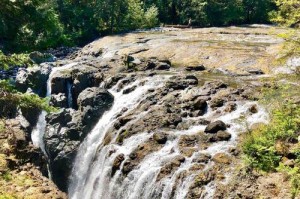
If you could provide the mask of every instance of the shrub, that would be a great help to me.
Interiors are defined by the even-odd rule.
[[[38,95],[34,94],[23,93],[17,92],[14,88],[8,81],[2,81],[4,80],[0,81],[0,117],[6,117],[10,118],[15,116],[18,108],[28,109],[32,109],[45,110],[48,112],[52,112],[57,110],[53,107],[48,105],[48,99],[44,98],[40,98]]]
[[[150,28],[155,27],[158,23],[158,11],[157,7],[153,6],[152,6],[145,12],[144,17],[144,22],[143,27],[146,28]]]
[[[33,63],[31,59],[30,59],[28,54],[13,54],[9,56],[6,56],[0,49],[0,69],[3,70],[7,70],[11,67],[18,66],[27,67],[32,65]]]
[[[284,144],[292,140],[296,140],[298,135],[298,131],[300,128],[300,106],[294,106],[289,104],[289,105],[284,106],[280,109],[273,111],[273,117],[270,124],[264,126],[255,130],[246,136],[243,142],[242,147],[243,151],[246,156],[246,159],[250,166],[261,170],[268,171],[274,170],[278,167],[282,157],[285,155],[286,151]]]

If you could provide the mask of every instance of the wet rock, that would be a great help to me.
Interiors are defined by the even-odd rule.
[[[167,134],[166,134],[163,132],[157,132],[153,134],[153,138],[157,143],[161,144],[165,144],[167,141]]]
[[[147,63],[145,69],[146,70],[150,70],[155,68],[156,66],[155,62],[151,61],[150,61],[148,62]]]
[[[105,90],[95,87],[86,89],[79,95],[78,100],[79,110],[77,111],[70,109],[62,109],[57,113],[50,114],[46,117],[47,125],[44,140],[46,150],[49,156],[50,165],[54,181],[62,190],[66,190],[68,178],[71,170],[74,159],[80,144],[87,134],[93,127],[105,111],[111,107],[113,102],[113,96]]]
[[[197,98],[193,104],[193,110],[200,110],[204,112],[205,112],[205,111],[207,108],[207,104],[206,100],[199,98],[198,99]]]
[[[217,153],[217,154],[213,156],[212,160],[217,163],[222,164],[229,164],[231,163],[231,159],[230,156],[224,153]]]
[[[192,75],[186,75],[185,78],[188,82],[190,85],[198,85],[198,78],[196,76]]]
[[[126,160],[124,163],[122,170],[122,173],[126,175],[133,170],[136,165],[131,162],[130,160]]]
[[[227,141],[231,139],[231,134],[225,131],[218,131],[218,132],[210,137],[209,141],[212,142],[223,141]]]
[[[115,84],[122,79],[126,78],[126,75],[124,74],[116,74],[116,75],[107,79],[104,84],[104,88],[108,89],[112,88]]]
[[[41,110],[37,109],[39,108],[33,107],[21,107],[21,110],[22,114],[26,120],[30,123],[31,127],[33,127],[37,124],[38,118],[40,114]]]
[[[116,128],[114,129],[119,129],[125,125],[130,121],[133,119],[133,118],[129,116],[130,117],[125,117],[119,118],[119,120],[115,122],[114,127]]]
[[[208,171],[204,171],[197,175],[196,179],[195,177],[195,183],[194,181],[193,187],[200,187],[204,185],[206,185],[210,182],[215,178],[215,174],[212,172]]]
[[[207,68],[204,67],[204,65],[199,65],[197,66],[189,66],[185,67],[185,70],[188,71],[203,71]]]
[[[87,124],[85,126],[85,131],[88,132],[98,120],[101,115],[112,106],[114,98],[113,97],[109,92],[103,89],[96,87],[92,87],[94,88],[88,88],[81,92],[77,100],[77,104],[79,108],[79,109],[82,113],[82,120],[83,124]]]
[[[211,158],[211,155],[207,154],[204,154],[202,153],[198,155],[193,159],[193,162],[200,163],[208,163]]]
[[[236,110],[237,106],[237,104],[232,102],[231,102],[227,104],[225,108],[225,112],[232,112]]]
[[[26,69],[20,69],[17,74],[16,79],[16,87],[19,91],[24,92],[29,88],[30,88],[37,94],[42,97],[45,97],[47,89],[47,81],[49,77],[53,64],[47,63],[43,64],[39,65],[41,66],[36,66]]]
[[[113,163],[111,176],[113,176],[116,172],[116,171],[120,169],[120,166],[122,162],[123,162],[125,158],[124,154],[119,154],[121,155],[118,155],[115,159]]]
[[[29,54],[30,59],[34,61],[35,63],[40,64],[46,62],[52,62],[56,61],[56,56],[55,58],[52,54],[48,53],[43,53],[36,51]]]
[[[67,97],[64,95],[66,94],[60,93],[56,95],[51,95],[50,104],[51,105],[56,107],[65,108],[68,106],[67,101]]]
[[[254,114],[258,112],[258,108],[256,104],[252,105],[248,110],[250,110],[248,111]]]
[[[175,171],[175,169],[179,167],[185,160],[186,159],[182,156],[176,156],[176,157],[162,167],[158,176],[156,180],[158,181],[162,179],[168,175]]]
[[[221,130],[226,130],[226,124],[223,122],[219,120],[214,122],[213,122],[208,125],[206,126],[208,127],[206,127],[204,132],[207,133],[216,133]]]
[[[183,112],[181,115],[181,117],[185,118],[186,116],[187,118],[188,114],[187,112]]]
[[[81,92],[85,89],[89,87],[99,87],[99,86],[102,82],[104,77],[102,73],[98,72],[98,69],[95,68],[90,66],[84,65],[78,65],[73,69],[71,73],[72,81],[72,89],[73,101],[76,101],[77,98]]]
[[[91,87],[93,88],[88,88],[81,92],[77,100],[77,103],[80,109],[82,110],[83,107],[90,106],[94,107],[95,106],[98,104],[100,105],[111,104],[113,101],[113,96],[107,91],[103,89],[96,87]],[[103,103],[100,103],[101,102]]]
[[[265,73],[260,69],[248,69],[247,72],[251,74],[257,75],[261,75]]]
[[[224,104],[225,100],[221,98],[215,98],[211,100],[210,104],[211,108],[222,107]]]
[[[174,114],[172,113],[166,118],[164,118],[163,122],[164,126],[168,126],[171,127],[172,125],[176,127],[181,121],[182,123],[182,119],[178,114]]]
[[[159,62],[159,64],[158,62],[155,68],[155,69],[160,70],[166,70],[170,69],[171,66],[167,63],[163,62]]]
[[[190,86],[194,86],[198,84],[198,82],[197,78],[191,78],[191,76],[189,75],[185,77],[183,76],[173,76],[166,84],[167,88],[177,90],[182,90]]]
[[[51,124],[60,124],[62,126],[66,126],[68,122],[69,122],[73,119],[72,118],[73,111],[64,108],[62,109],[58,112],[57,112],[47,115],[47,119],[46,117],[48,123]]]
[[[180,138],[178,142],[178,145],[181,147],[193,147],[197,144],[198,140],[198,136],[196,135],[183,135],[181,136],[180,137]]]
[[[127,94],[132,92],[133,91],[137,88],[137,86],[134,86],[130,87],[126,89],[123,90],[123,94]]]
[[[216,135],[217,139],[220,141],[227,141],[231,139],[231,134],[225,131],[218,131]]]
[[[199,140],[199,136],[197,135],[181,135],[179,139],[178,144],[180,151],[182,154],[188,157],[191,157],[196,150],[197,150],[195,146],[197,145]]]
[[[69,71],[59,71],[54,74],[53,73],[51,84],[51,94],[68,93],[67,84],[71,83],[72,81],[71,72]]]

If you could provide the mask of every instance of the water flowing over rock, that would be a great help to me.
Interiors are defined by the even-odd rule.
[[[88,66],[85,62],[71,62],[59,67],[53,67],[47,81],[46,96],[50,97],[50,104],[60,107],[60,111],[46,115],[43,111],[37,119],[38,123],[31,135],[35,145],[40,147],[48,159],[49,167],[53,181],[63,190],[68,190],[70,199],[89,198],[117,199],[122,198],[189,198],[200,197],[209,198],[216,189],[218,183],[222,182],[223,178],[218,178],[222,169],[229,173],[234,155],[232,151],[236,144],[238,134],[257,121],[264,122],[268,120],[264,109],[254,102],[247,101],[248,94],[246,89],[233,89],[227,84],[222,81],[205,81],[193,74],[179,74],[164,66],[172,65],[168,61],[151,59],[138,61],[133,58],[134,63],[131,68],[126,67],[127,62],[111,61],[104,61],[100,63],[92,58]],[[149,72],[138,72],[143,68],[152,62],[154,66]],[[247,118],[246,126],[235,121],[243,117]],[[122,67],[126,68],[125,72],[119,72]],[[132,70],[133,66],[137,71]]]
[[[201,96],[203,90],[210,89],[209,95],[217,95],[221,91],[228,89],[223,83],[211,83],[199,88],[197,87],[198,79],[194,77],[180,76],[155,75],[151,77],[137,77],[135,81],[131,81],[120,89],[124,77],[120,77],[109,90],[115,99],[111,109],[105,113],[94,128],[87,136],[78,150],[70,179],[69,191],[69,197],[73,199],[86,198],[175,198],[188,198],[201,197],[210,198],[209,194],[213,194],[215,183],[221,181],[216,178],[219,171],[214,165],[224,168],[229,163],[228,159],[234,155],[229,153],[231,148],[235,145],[237,136],[246,127],[234,121],[246,114],[250,115],[246,122],[251,125],[258,117],[267,122],[267,115],[260,106],[257,113],[253,114],[247,110],[254,104],[244,100],[236,103],[235,108],[231,112],[225,111],[226,106],[211,110],[208,106],[211,99]],[[189,119],[184,119],[180,116],[184,113],[191,115]],[[181,131],[187,121],[191,121],[191,125]],[[200,110],[202,114],[190,114]],[[216,120],[209,124],[205,120]],[[131,92],[123,92],[133,87]],[[187,93],[192,90],[193,95]],[[232,101],[228,97],[226,101]],[[241,94],[237,93],[236,98]]]
[[[57,107],[59,111],[48,114],[43,112],[32,117],[37,123],[31,135],[33,143],[41,148],[47,158],[52,179],[62,190],[67,191],[70,199],[149,199],[158,198],[167,199],[222,198],[236,168],[236,162],[239,158],[240,152],[238,148],[239,135],[269,120],[267,112],[257,101],[259,89],[264,85],[258,78],[264,78],[270,71],[270,61],[275,59],[277,45],[281,43],[281,39],[275,39],[264,30],[257,33],[254,27],[250,32],[244,35],[244,27],[231,27],[227,29],[222,28],[174,30],[151,33],[139,32],[102,38],[93,42],[64,59],[53,63],[45,63],[33,69],[20,70],[17,79],[17,87],[24,92],[28,90],[50,98],[50,105]],[[236,196],[250,196],[255,190],[244,184],[238,190],[248,190],[243,194],[236,193]],[[24,121],[24,128],[31,126]],[[287,166],[294,163],[286,161]]]
[[[20,69],[17,74],[16,79],[16,88],[23,92],[27,91],[28,88],[31,88],[34,92],[43,97],[45,97],[47,92],[47,81],[49,77],[52,68],[54,64],[49,63],[45,63],[40,65],[25,69]]]

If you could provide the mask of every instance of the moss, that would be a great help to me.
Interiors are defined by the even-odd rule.
[[[0,178],[6,181],[7,182],[11,181],[13,179],[12,176],[9,171],[7,171],[3,173],[0,175]]]
[[[129,134],[128,130],[125,130],[121,132],[118,136],[116,140],[116,142],[122,144],[125,138],[126,139],[129,135]]]
[[[17,197],[14,195],[13,195],[6,193],[0,193],[0,199],[15,199],[19,198]]]

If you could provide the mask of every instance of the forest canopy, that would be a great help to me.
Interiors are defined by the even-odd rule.
[[[97,37],[113,33],[124,32],[141,28],[149,28],[154,27],[160,24],[188,24],[189,19],[191,19],[192,25],[200,27],[215,26],[223,26],[256,23],[276,23],[291,26],[297,26],[300,21],[300,3],[296,0],[0,0],[0,50],[7,52],[15,52],[37,50],[41,50],[62,45],[83,45]]]

